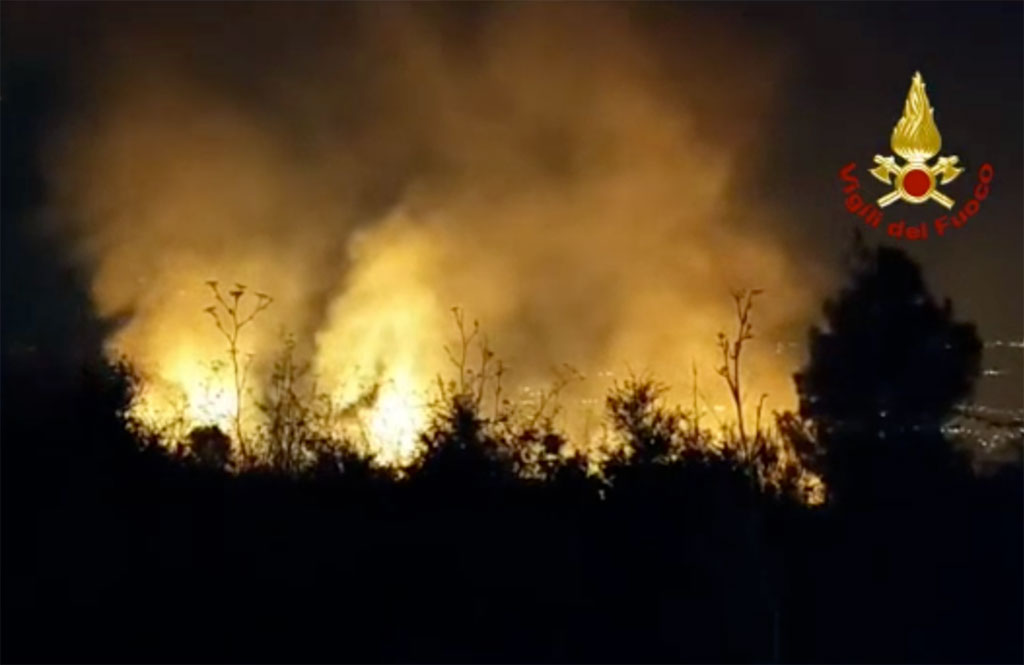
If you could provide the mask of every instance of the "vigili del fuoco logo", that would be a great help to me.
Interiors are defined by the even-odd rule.
[[[865,223],[874,228],[884,227],[889,236],[911,240],[927,239],[930,234],[942,236],[953,229],[962,227],[979,211],[981,204],[988,196],[993,174],[993,165],[984,162],[978,169],[972,197],[954,211],[957,202],[941,189],[961,176],[964,170],[957,155],[941,156],[929,163],[941,150],[941,139],[921,74],[915,72],[902,115],[893,129],[890,143],[892,150],[903,162],[892,156],[875,155],[874,162],[877,166],[869,170],[870,174],[890,188],[872,203],[860,194],[860,180],[854,175],[857,163],[851,162],[840,170],[839,177],[844,184],[845,206],[848,211],[862,218]],[[883,225],[884,209],[897,202],[913,205],[937,204],[949,212],[934,218],[931,223],[899,217],[898,221]]]

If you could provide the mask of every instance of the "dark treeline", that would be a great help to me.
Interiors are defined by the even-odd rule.
[[[176,456],[128,431],[118,415],[132,394],[129,376],[103,367],[66,379],[57,371],[4,358],[2,391],[3,657],[5,661],[504,661],[1021,662],[1022,652],[1021,464],[975,473],[969,456],[940,429],[955,405],[970,396],[981,348],[973,326],[956,322],[950,307],[929,296],[917,267],[899,251],[856,249],[848,287],[825,305],[825,323],[811,332],[809,361],[796,377],[801,412],[780,416],[780,429],[804,467],[821,475],[829,491],[824,505],[807,505],[783,483],[760,483],[749,455],[688,444],[686,420],[658,402],[651,384],[640,381],[621,386],[607,399],[610,418],[634,454],[611,461],[599,480],[572,462],[559,464],[542,480],[526,479],[488,433],[472,403],[454,394],[423,437],[428,453],[415,471],[399,481],[350,454],[338,453],[300,472],[269,469],[231,474],[204,458]],[[543,449],[561,444],[542,432],[516,431]]]

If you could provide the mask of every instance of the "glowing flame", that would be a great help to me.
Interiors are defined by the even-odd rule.
[[[910,162],[923,162],[937,154],[941,147],[941,138],[933,117],[934,110],[931,106],[925,92],[925,85],[919,72],[915,72],[907,98],[903,114],[892,132],[891,145],[894,152]]]
[[[416,386],[417,382],[411,377],[407,377],[382,389],[368,419],[368,432],[371,440],[379,451],[390,451],[391,461],[408,461],[415,453],[416,438],[426,423],[426,410],[423,404],[423,400],[417,393]]]
[[[382,463],[399,463],[411,461],[415,455],[416,439],[427,419],[426,404],[431,383],[445,368],[439,355],[445,343],[446,313],[430,286],[438,261],[437,243],[428,234],[414,227],[400,214],[396,214],[374,233],[361,237],[351,248],[357,266],[349,277],[346,290],[331,306],[327,322],[317,337],[316,367],[318,375],[336,383],[330,389],[340,404],[357,402],[371,384],[376,385],[376,399],[363,419],[365,443]]]
[[[183,347],[161,367],[162,371],[154,376],[147,376],[141,385],[141,389],[130,408],[131,415],[146,427],[158,431],[170,426],[175,426],[185,429],[202,426],[216,426],[227,433],[233,429],[238,406],[237,394],[227,373],[203,363],[198,355]]]

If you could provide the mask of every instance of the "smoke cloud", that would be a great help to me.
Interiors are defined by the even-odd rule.
[[[224,342],[203,311],[212,302],[204,282],[242,283],[275,299],[243,336],[258,394],[286,330],[312,364],[320,386],[343,399],[353,397],[367,378],[383,382],[376,428],[383,435],[421,425],[422,410],[398,405],[425,402],[437,375],[451,373],[444,347],[456,337],[451,307],[479,321],[494,351],[509,365],[507,392],[545,383],[556,365],[569,364],[586,376],[565,398],[568,427],[581,399],[601,396],[612,373],[650,372],[675,385],[677,398],[688,396],[694,362],[708,405],[722,404],[715,334],[735,328],[730,288],[764,288],[756,314],[756,340],[745,368],[752,402],[764,391],[776,409],[792,404],[793,351],[775,344],[809,317],[819,296],[804,270],[806,258],[774,232],[784,216],[737,192],[736,176],[766,130],[783,56],[780,50],[709,17],[596,5],[400,6],[316,5],[120,8],[98,28],[92,57],[79,65],[88,102],[75,111],[52,144],[57,203],[71,221],[68,244],[92,274],[91,292],[99,315],[123,321],[108,341],[110,354],[127,356],[146,377],[154,400],[174,388],[196,401],[210,361],[224,355]],[[386,455],[408,454],[411,439],[402,433],[381,444]]]

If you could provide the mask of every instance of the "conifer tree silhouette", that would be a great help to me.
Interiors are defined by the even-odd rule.
[[[931,453],[949,457],[940,428],[958,402],[970,396],[979,368],[981,344],[973,324],[955,321],[951,302],[937,303],[924,282],[919,266],[903,251],[889,247],[867,248],[858,236],[851,253],[851,282],[824,305],[825,324],[811,328],[808,363],[795,377],[802,417],[814,422],[824,449],[822,470],[835,486],[841,474],[850,475],[863,463],[879,468],[879,459],[867,460],[875,453],[884,453],[892,464],[897,450],[907,454],[906,465],[946,464],[937,458],[925,459]],[[905,469],[892,469],[895,480]]]

